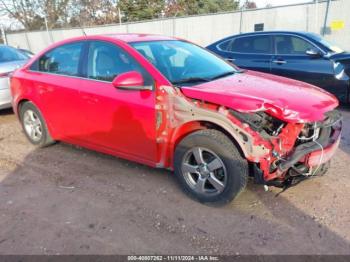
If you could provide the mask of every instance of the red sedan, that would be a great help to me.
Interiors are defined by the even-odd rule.
[[[34,145],[47,146],[56,141],[63,141],[156,167],[174,169],[177,178],[184,191],[200,202],[228,203],[245,188],[249,174],[257,183],[282,187],[293,185],[309,177],[325,173],[332,157],[339,144],[341,128],[341,116],[335,109],[338,105],[337,99],[332,95],[316,87],[294,80],[251,71],[243,71],[197,45],[178,39],[161,36],[133,34],[88,36],[66,40],[51,46],[36,56],[26,65],[14,73],[11,82],[14,109],[21,122],[26,136]]]

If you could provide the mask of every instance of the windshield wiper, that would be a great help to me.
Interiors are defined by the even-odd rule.
[[[210,81],[211,81],[221,78],[231,75],[237,73],[234,71],[228,71],[230,72],[226,72],[211,78]]]
[[[176,81],[173,82],[174,85],[182,84],[187,83],[192,83],[203,82],[207,82],[211,81],[211,79],[199,77],[190,77],[192,78],[187,78]]]
[[[236,73],[236,71],[229,71],[213,77],[212,78],[196,77],[192,77],[183,79],[176,81],[173,82],[174,85],[182,84],[187,83],[207,82],[208,82],[231,75]]]

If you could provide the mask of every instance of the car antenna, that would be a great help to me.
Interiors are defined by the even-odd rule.
[[[83,31],[84,36],[88,36],[87,35],[85,31],[84,28],[81,27],[82,33]]]
[[[79,21],[79,27],[82,31],[84,36],[88,36],[87,35],[83,27],[81,25]]]

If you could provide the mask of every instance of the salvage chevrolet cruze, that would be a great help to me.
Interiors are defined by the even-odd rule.
[[[332,95],[316,87],[294,80],[252,71],[243,71],[202,48],[189,42],[168,37],[136,34],[86,36],[63,41],[54,45],[37,55],[27,64],[12,75],[11,84],[14,109],[20,120],[27,138],[35,145],[46,146],[56,141],[63,141],[156,167],[173,169],[177,179],[186,193],[200,202],[225,203],[231,201],[245,188],[249,176],[253,177],[256,183],[269,186],[288,187],[310,177],[324,174],[339,144],[341,129],[341,116],[335,109],[338,105],[337,99]]]

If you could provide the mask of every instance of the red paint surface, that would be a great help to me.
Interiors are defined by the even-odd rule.
[[[196,86],[182,88],[183,93],[189,97],[220,104],[241,112],[251,112],[260,111],[266,109],[271,115],[291,123],[321,121],[324,117],[324,113],[330,111],[338,106],[338,101],[334,96],[323,90],[314,86],[298,81],[267,74],[251,71],[246,72]]]
[[[144,80],[141,74],[142,73],[140,73],[136,71],[132,71],[130,72],[124,73],[119,75],[116,77],[115,78],[112,83],[116,88],[121,87],[139,87],[144,85]]]

